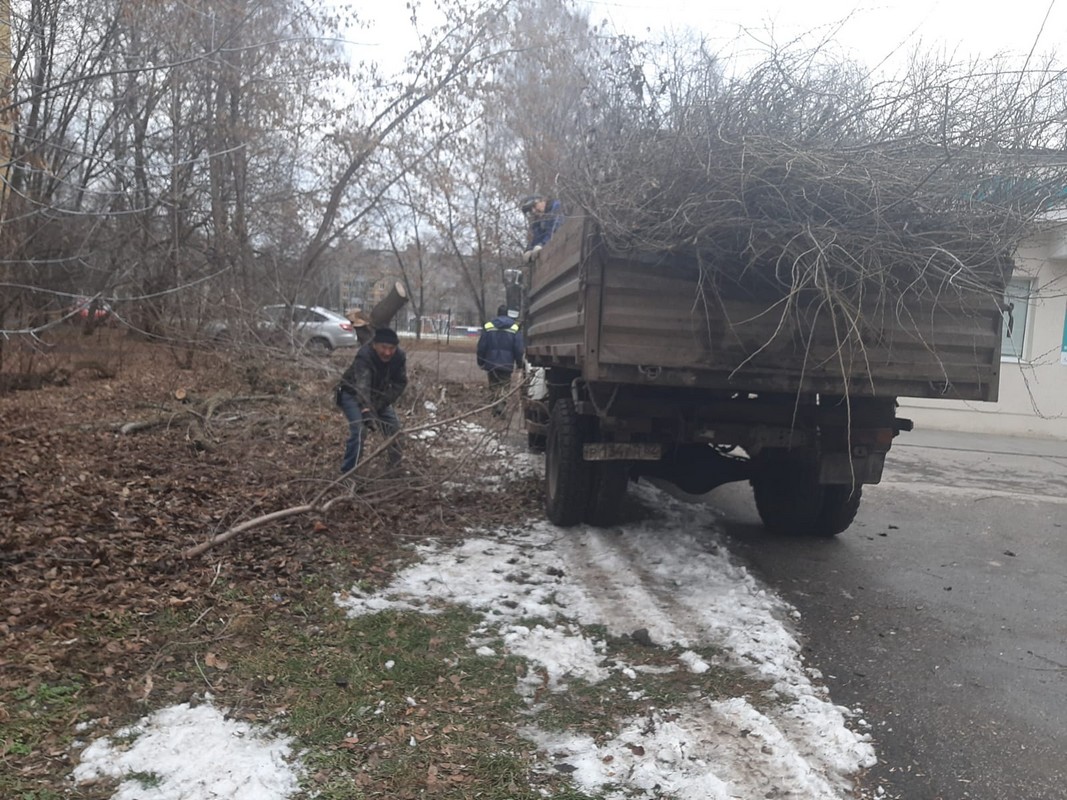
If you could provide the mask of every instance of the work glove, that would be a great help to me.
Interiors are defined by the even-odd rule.
[[[362,409],[363,426],[369,431],[378,432],[382,431],[381,430],[380,422],[375,411],[368,409]]]
[[[538,256],[542,248],[542,245],[537,245],[523,254],[523,260],[528,263],[533,262]]]

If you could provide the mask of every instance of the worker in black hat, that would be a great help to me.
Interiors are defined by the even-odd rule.
[[[360,348],[352,362],[343,375],[337,389],[336,400],[348,420],[349,432],[341,468],[341,473],[347,473],[354,469],[359,460],[364,426],[376,428],[386,438],[393,437],[400,431],[400,422],[393,406],[407,386],[406,355],[399,345],[399,338],[393,329],[379,328],[374,331],[372,340]],[[389,467],[396,469],[401,459],[400,439],[395,437],[388,450]]]
[[[487,373],[491,397],[494,401],[499,401],[507,395],[513,371],[522,367],[524,352],[524,345],[519,326],[509,315],[507,305],[499,305],[496,318],[485,323],[477,345],[476,354],[478,366]],[[505,410],[503,402],[497,402],[493,409],[494,416],[505,416]]]

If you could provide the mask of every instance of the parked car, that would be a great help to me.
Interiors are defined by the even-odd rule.
[[[108,303],[102,299],[83,296],[76,296],[67,309],[68,320],[75,323],[87,321],[92,310],[94,322],[101,323],[107,321],[111,316],[112,310]]]
[[[451,330],[451,335],[455,336],[479,337],[482,331],[482,328],[471,326],[453,326]]]
[[[254,323],[255,331],[267,341],[278,343],[294,343],[305,347],[312,352],[327,353],[339,347],[356,347],[359,343],[351,322],[342,315],[318,306],[276,304],[261,308]],[[216,339],[227,338],[230,333],[228,326],[223,321],[206,325],[206,330]]]

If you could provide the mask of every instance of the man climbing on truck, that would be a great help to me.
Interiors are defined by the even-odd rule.
[[[521,205],[521,209],[528,219],[528,237],[527,248],[523,255],[524,261],[530,262],[537,258],[540,251],[560,226],[563,220],[562,203],[557,199],[552,199],[542,195],[532,195],[525,198]]]

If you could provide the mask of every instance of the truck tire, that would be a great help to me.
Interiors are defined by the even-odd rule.
[[[823,537],[832,537],[844,531],[851,525],[855,518],[861,502],[861,486],[854,487],[846,485],[830,485],[822,487],[823,498],[821,509],[812,534]]]
[[[545,509],[547,518],[556,525],[567,527],[580,523],[585,515],[590,479],[589,463],[583,460],[583,426],[570,398],[560,398],[552,405],[547,436],[545,460]]]
[[[808,535],[815,531],[819,523],[823,505],[824,488],[818,484],[814,463],[801,459],[771,459],[759,464],[751,481],[756,507],[765,528],[773,535],[782,536]]]
[[[549,414],[547,402],[523,397],[523,405],[524,417],[527,433],[528,449],[535,453],[544,453],[546,446],[546,431],[549,418]]]
[[[622,504],[629,482],[629,463],[624,461],[602,461],[589,464],[590,483],[584,521],[590,525],[597,527],[608,527],[618,524],[621,518]]]

